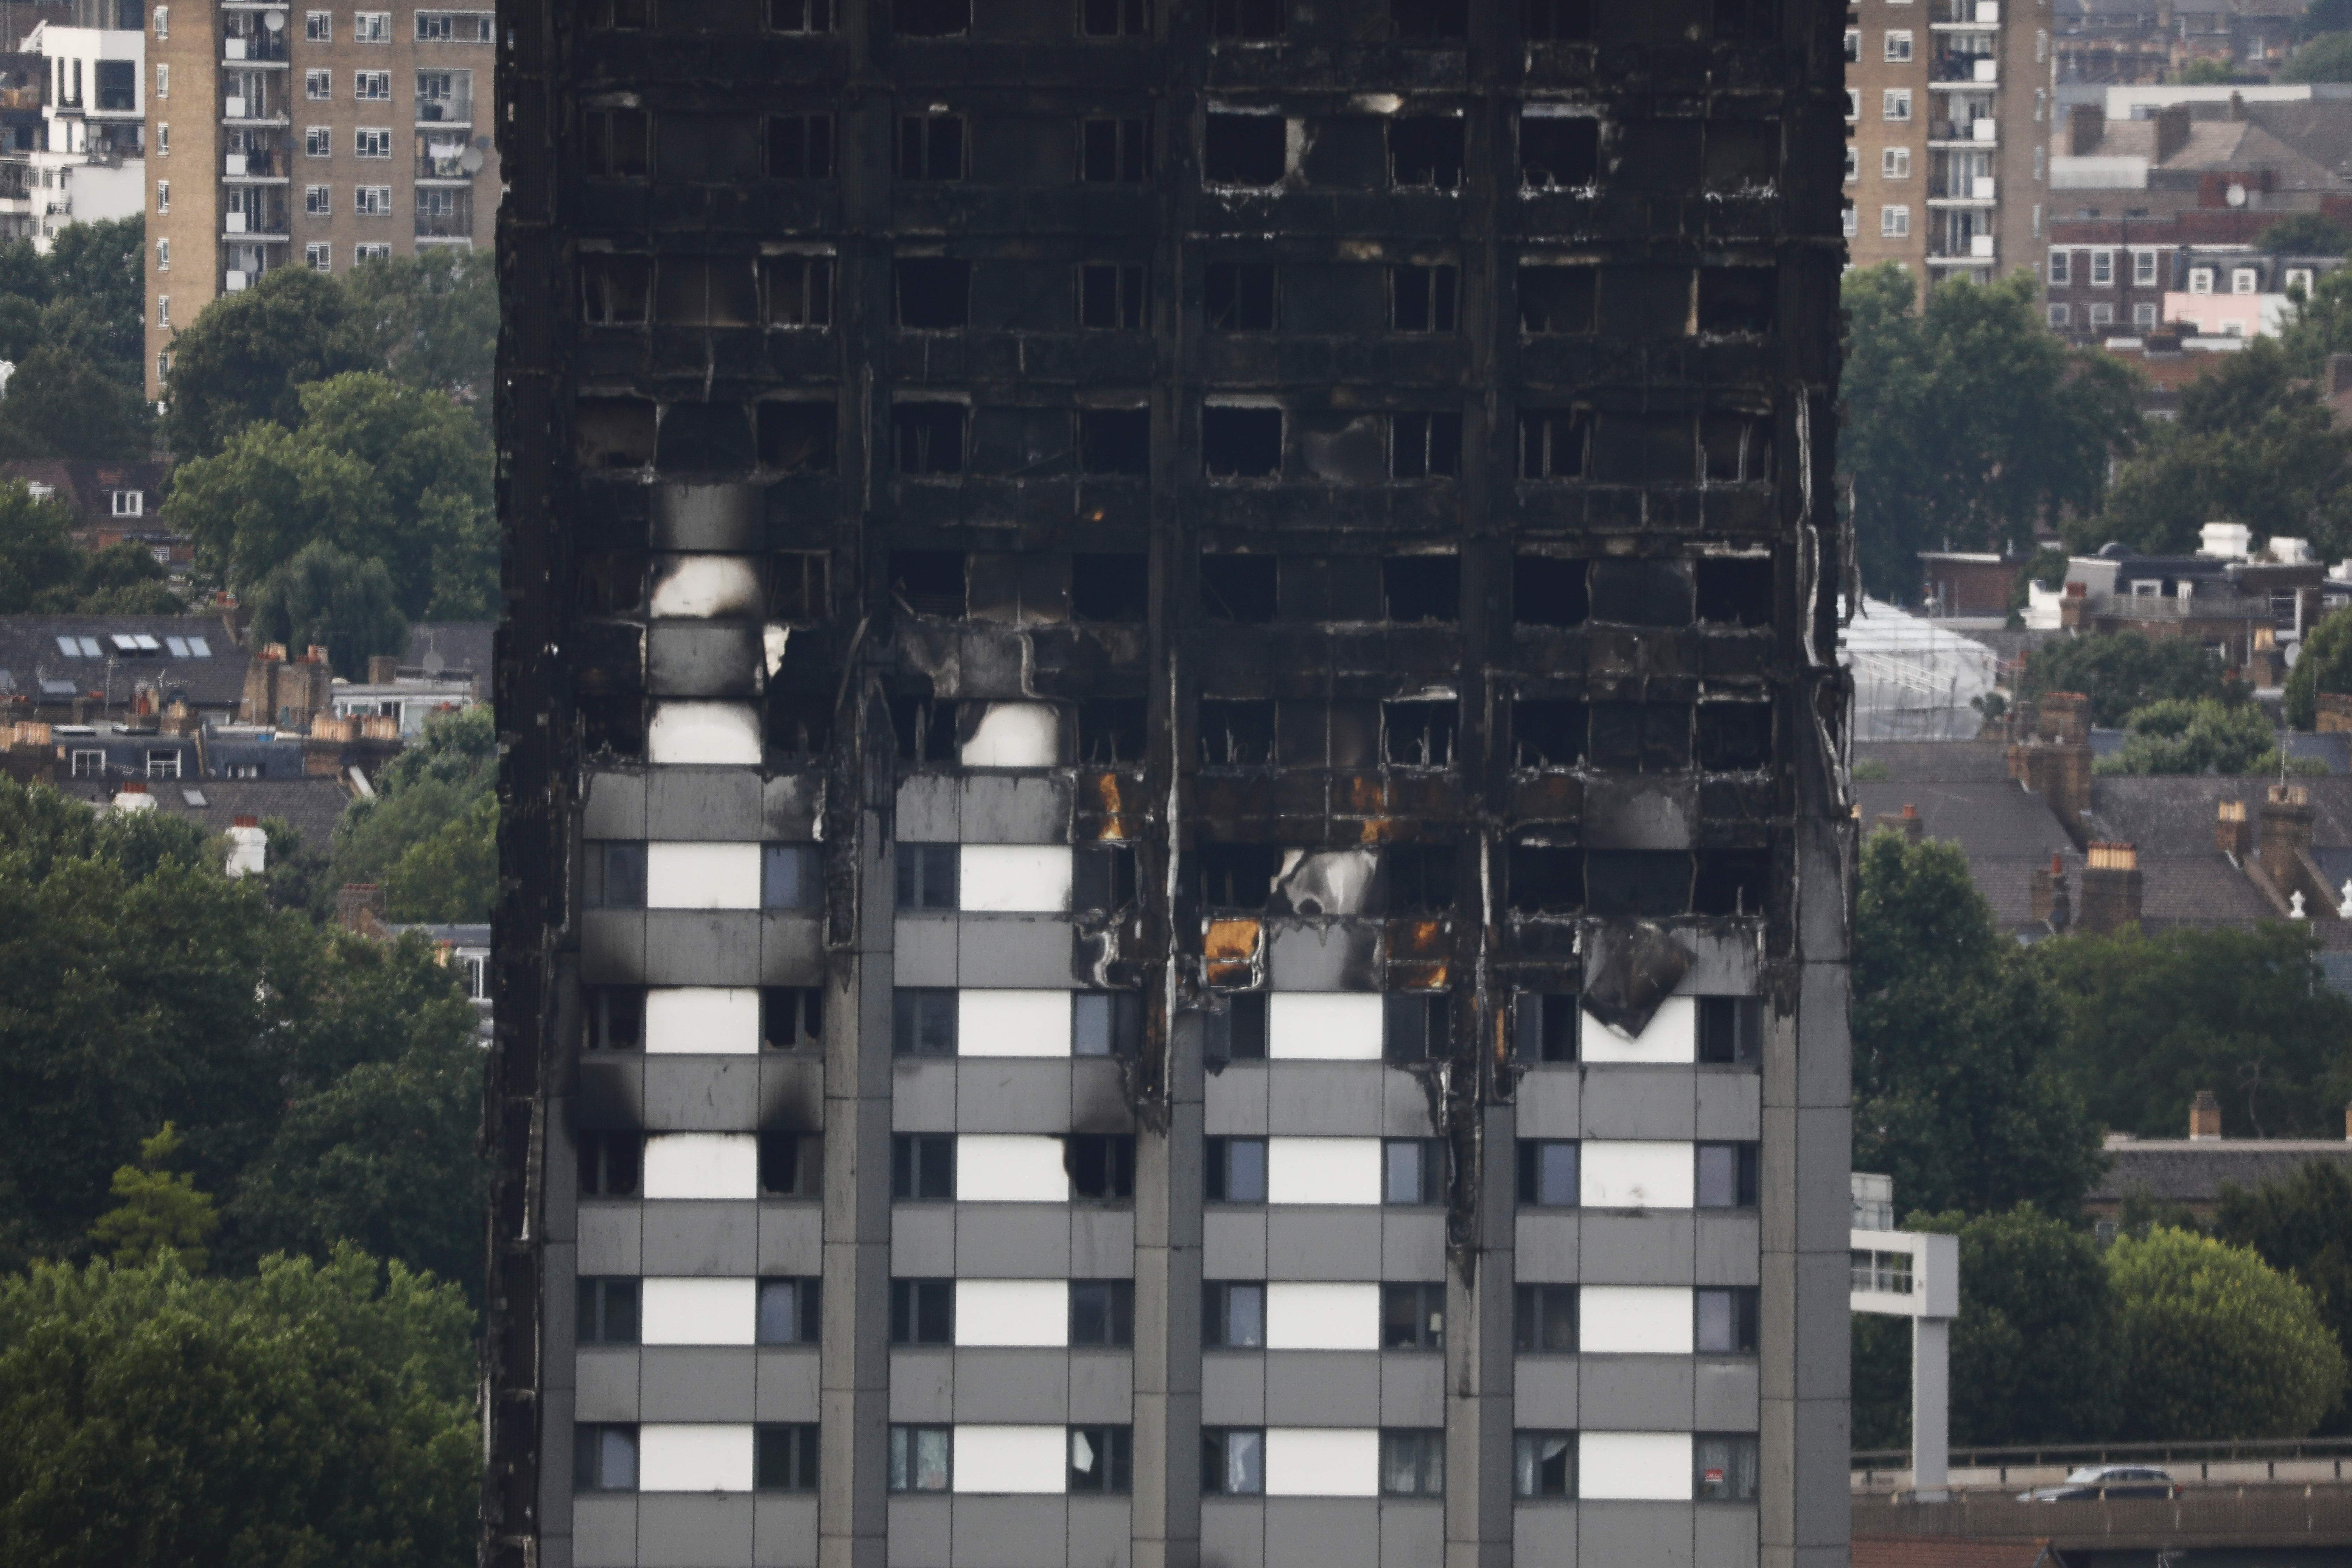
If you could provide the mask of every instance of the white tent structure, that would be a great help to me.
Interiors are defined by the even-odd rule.
[[[1855,686],[1853,738],[1861,741],[1974,739],[1983,718],[1970,704],[1997,685],[1998,658],[1992,647],[1885,603],[1864,597],[1860,614],[1841,632],[1840,660],[1851,670]]]

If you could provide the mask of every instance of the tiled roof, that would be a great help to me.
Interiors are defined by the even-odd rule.
[[[2048,1542],[2037,1540],[1985,1540],[1868,1536],[1856,1535],[1852,1540],[1851,1561],[1853,1568],[2036,1568],[2048,1559]]]
[[[1873,829],[1879,816],[1899,816],[1906,805],[1915,807],[1927,837],[1957,843],[1973,858],[2032,858],[2070,851],[2073,844],[2044,797],[2030,793],[2004,776],[1997,782],[1929,783],[1863,780],[1853,785],[1864,832]]]
[[[2007,745],[1999,742],[1857,742],[1853,745],[1853,760],[1857,764],[1868,762],[1885,767],[1893,782],[1990,783],[2008,780]]]
[[[60,459],[24,459],[0,464],[0,478],[47,485],[85,521],[113,521],[106,495],[114,490],[138,489],[150,498],[143,517],[155,518],[171,473],[170,463],[155,461],[92,461]]]
[[[2310,1161],[2322,1159],[2352,1162],[2352,1141],[2262,1141],[2232,1139],[2200,1144],[2179,1140],[2149,1141],[2109,1146],[2107,1168],[2085,1194],[2086,1201],[2119,1202],[2129,1192],[2143,1187],[2154,1200],[2208,1204],[2217,1200],[2224,1184],[2251,1187],[2288,1174]]]
[[[2210,844],[2219,805],[2224,800],[2239,800],[2258,815],[2269,781],[2260,777],[2179,776],[2162,777],[2100,776],[2092,781],[2091,837],[2138,845],[2144,854],[2189,849],[2198,844]],[[2314,814],[2313,841],[2315,846],[2352,846],[2352,776],[2333,776],[2294,781],[2305,789]]]
[[[2142,853],[2138,859],[2143,889],[2143,927],[2151,930],[2175,926],[2235,925],[2278,918],[2278,914],[2243,873],[2216,848],[2186,854]]]
[[[487,698],[492,665],[495,622],[464,622],[422,623],[411,626],[408,647],[401,662],[406,667],[424,667],[428,654],[438,654],[442,669],[468,671],[478,679],[483,697]]]
[[[193,707],[234,710],[241,696],[248,656],[217,616],[0,616],[0,669],[6,669],[17,691],[33,692],[37,675],[72,679],[81,690],[106,690],[111,635],[144,634],[163,642],[165,637],[203,637],[210,650],[209,657],[179,658],[164,654],[113,660],[112,698],[120,705],[136,682],[161,680],[167,691],[184,689]],[[63,658],[56,637],[66,635],[96,638],[102,651],[100,658]]]
[[[2047,868],[2051,858],[2047,853],[2022,857],[1969,857],[1969,867],[1971,882],[1987,901],[2000,929],[2030,936],[2049,933],[2047,925],[2033,919],[2031,898],[2032,874]],[[2069,849],[2059,854],[2066,876],[2071,908],[2079,914],[2082,874],[2085,864],[2081,855]]]
[[[197,780],[150,782],[149,791],[158,809],[193,819],[208,833],[226,833],[238,815],[282,818],[300,835],[304,849],[324,854],[331,848],[331,835],[351,798],[339,781],[331,777],[280,780]],[[73,796],[97,804],[111,800],[113,788],[84,782],[61,782],[58,787]]]

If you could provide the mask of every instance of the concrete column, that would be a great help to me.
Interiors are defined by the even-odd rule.
[[[1948,1368],[1951,1320],[1922,1316],[1913,1321],[1913,1404],[1912,1430],[1913,1492],[1916,1501],[1941,1501],[1948,1499],[1949,1402]]]

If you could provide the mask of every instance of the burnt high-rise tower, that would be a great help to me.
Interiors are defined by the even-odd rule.
[[[495,1563],[920,1568],[1462,1568],[1843,1563],[1846,1530],[1847,1070],[1842,682],[1831,658],[1843,542],[1831,498],[1842,130],[1840,13],[1817,0],[508,0],[499,16],[506,316],[499,397],[509,616],[498,666],[508,796],[490,1131],[498,1157],[486,1542]]]

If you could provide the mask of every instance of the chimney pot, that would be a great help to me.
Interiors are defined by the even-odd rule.
[[[1902,816],[1906,818],[1916,818],[1917,815],[1916,805],[1906,802],[1902,808]]]
[[[237,815],[233,817],[233,826],[236,828],[257,828],[259,825],[257,816],[251,815]]]
[[[145,782],[137,780],[125,782],[121,786],[119,793],[126,795],[144,795],[148,793],[148,787]]]
[[[2189,1139],[2194,1142],[2219,1141],[2222,1138],[2221,1111],[2217,1098],[2210,1089],[2198,1090],[2193,1098],[2189,1112]]]

